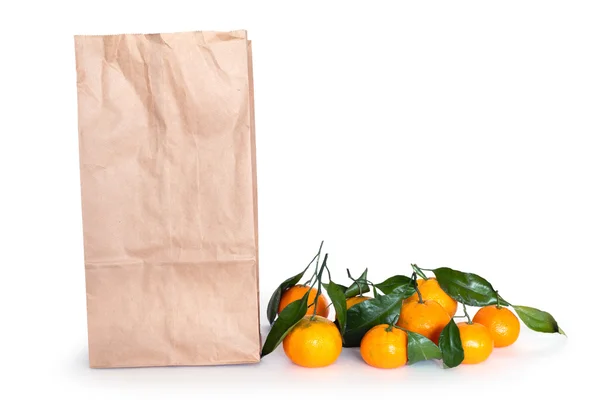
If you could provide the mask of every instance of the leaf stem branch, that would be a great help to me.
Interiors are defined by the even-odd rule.
[[[328,254],[326,253],[323,260],[321,267],[317,275],[317,291],[314,302],[317,303],[317,302],[322,291],[322,275],[326,266],[327,258],[328,258]],[[311,319],[314,320],[316,316],[317,310],[317,309],[316,305],[315,305]]]
[[[423,270],[430,271],[432,270],[429,270],[418,267],[416,264],[411,264],[411,266],[414,272],[419,276],[425,280],[430,279],[424,274]]]
[[[351,274],[348,268],[347,269],[347,274],[349,278],[350,279],[351,279],[353,283],[357,284],[359,292],[358,297],[362,297],[363,295],[363,291],[362,293],[363,288],[362,284],[365,283],[367,286],[369,281],[364,279],[361,279],[359,276],[359,279],[354,279]]]
[[[416,292],[418,296],[418,300],[420,304],[423,304],[424,302],[416,281],[416,272],[413,272],[412,277],[413,285]]]
[[[324,242],[322,239],[317,255],[314,257],[316,258],[316,262],[315,271],[313,276],[317,276],[319,267],[320,256]]]
[[[470,326],[472,323],[472,321],[467,311],[466,305],[463,302],[463,307],[464,313],[467,319],[467,322]]]

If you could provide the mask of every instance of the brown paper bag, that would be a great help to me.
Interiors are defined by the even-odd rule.
[[[91,367],[116,367],[229,364],[259,362],[261,341],[259,327],[257,210],[251,47],[244,31],[93,36],[75,36],[82,206],[88,321],[89,361]]]

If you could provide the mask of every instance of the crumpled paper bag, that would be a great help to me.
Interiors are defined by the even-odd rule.
[[[251,44],[245,31],[227,32],[193,32],[96,36],[75,35],[81,189],[88,326],[90,367],[120,367],[254,363],[260,360],[258,272],[257,201]]]

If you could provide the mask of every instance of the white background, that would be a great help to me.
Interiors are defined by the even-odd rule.
[[[0,14],[1,45],[0,52],[0,157],[1,307],[0,398],[44,398],[51,393],[67,399],[202,398],[216,394],[235,397],[274,393],[282,398],[442,396],[485,399],[573,394],[590,386],[597,360],[598,324],[597,281],[600,257],[600,6],[596,1],[516,1],[312,2],[94,1],[4,2]],[[387,371],[369,368],[353,350],[346,350],[334,366],[316,371],[293,366],[279,349],[257,365],[203,368],[154,368],[92,371],[87,365],[85,296],[79,192],[76,97],[73,34],[144,33],[215,29],[247,29],[253,41],[258,155],[262,315],[270,293],[280,281],[304,268],[323,239],[336,280],[345,282],[345,267],[358,274],[367,266],[374,282],[396,273],[410,274],[410,262],[428,268],[447,266],[484,275],[510,301],[551,311],[569,336],[536,334],[525,329],[514,347],[495,351],[486,363],[446,370],[433,362]]]

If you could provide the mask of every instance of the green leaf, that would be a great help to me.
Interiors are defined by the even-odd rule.
[[[443,291],[458,302],[471,306],[476,306],[481,307],[498,303],[497,293],[491,284],[486,280],[478,275],[470,273],[466,273],[448,268],[436,268],[433,271],[439,284]]]
[[[349,288],[345,286],[340,284],[337,284],[337,285],[342,291],[343,292],[345,293],[348,289]]]
[[[281,299],[282,294],[289,288],[297,284],[305,273],[312,263],[312,261],[303,271],[298,274],[291,277],[282,282],[274,292],[271,297],[268,303],[267,310],[267,317],[270,324],[272,324],[275,319],[277,315],[279,306]]]
[[[365,333],[374,326],[385,323],[389,324],[397,321],[400,311],[402,301],[411,296],[414,292],[414,287],[410,284],[406,284],[398,287],[388,294],[379,297],[367,300],[355,305],[347,310],[347,318],[346,329],[344,335],[344,347],[358,347]]]
[[[293,328],[306,314],[308,307],[308,297],[309,291],[300,299],[292,302],[284,308],[272,326],[266,339],[261,354],[261,358],[269,354],[278,347],[285,337]]]
[[[558,333],[566,335],[559,326],[557,322],[552,315],[547,312],[531,307],[521,306],[513,306],[519,317],[527,327],[537,332],[550,333]]]
[[[346,303],[346,298],[344,292],[341,287],[332,281],[331,280],[328,284],[324,284],[328,295],[332,302],[335,310],[337,322],[342,336],[345,330],[347,316]]]
[[[410,365],[420,361],[424,361],[432,359],[439,359],[442,357],[442,353],[439,347],[435,345],[436,344],[423,335],[410,331],[406,331],[408,338],[408,347],[407,345],[408,364]]]
[[[376,285],[375,286],[385,294],[391,293],[396,287],[410,283],[411,279],[409,277],[401,275],[395,275]]]
[[[346,298],[354,297],[360,294],[360,293],[364,294],[369,292],[370,288],[367,282],[367,277],[368,267],[360,276],[359,278],[355,280],[345,292]],[[349,276],[352,280],[349,270],[347,270]]]
[[[563,335],[566,336],[567,336],[566,333],[562,330],[563,329],[559,327],[558,329],[558,333]]]
[[[458,327],[452,318],[450,321],[442,331],[439,340],[439,346],[441,350],[443,363],[448,368],[453,368],[461,364],[464,359],[464,352]]]

